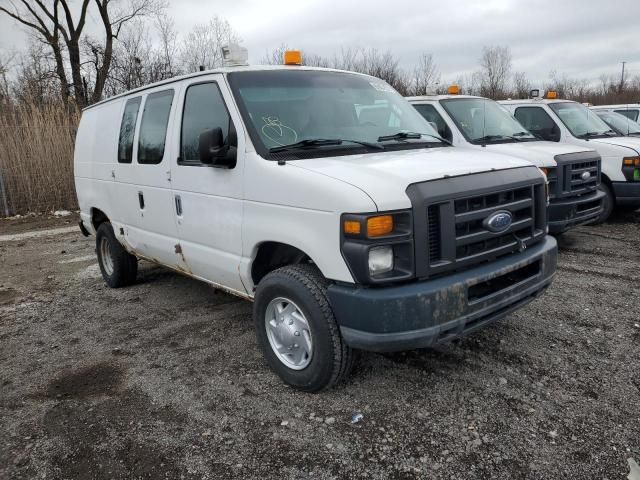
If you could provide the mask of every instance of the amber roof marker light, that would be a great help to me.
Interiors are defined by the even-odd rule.
[[[288,50],[284,52],[284,65],[298,66],[302,65],[302,54],[300,50]]]

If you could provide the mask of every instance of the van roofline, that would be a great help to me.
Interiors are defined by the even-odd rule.
[[[412,96],[408,96],[404,98],[410,102],[423,101],[421,100],[430,101],[434,101],[446,99],[464,98],[487,99],[489,98],[479,96],[469,95],[456,95],[443,94],[439,95],[432,95]]]
[[[572,100],[562,99],[539,99],[535,98],[533,99],[523,99],[499,100],[498,103],[503,104],[542,104],[563,103],[580,103]]]
[[[82,109],[83,112],[106,103],[160,86],[167,85],[189,79],[214,74],[226,74],[235,72],[250,71],[294,70],[317,71],[321,71],[341,73],[346,73],[374,78],[369,75],[362,73],[344,70],[328,68],[307,66],[267,65],[244,65],[246,66],[223,67],[176,76],[121,93],[87,106]]]
[[[629,103],[627,104],[620,104],[600,105],[594,105],[593,108],[640,108],[640,103]]]

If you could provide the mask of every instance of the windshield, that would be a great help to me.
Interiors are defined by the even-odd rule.
[[[594,137],[604,137],[612,135],[612,131],[610,127],[592,111],[585,106],[581,104],[573,102],[562,102],[558,103],[550,103],[549,107],[553,110],[563,123],[575,137],[581,138]]]
[[[470,143],[478,144],[499,143],[537,140],[534,136],[530,133],[502,106],[493,100],[480,98],[457,98],[455,99],[445,99],[440,101],[443,107],[454,121],[459,129]]]
[[[415,148],[429,144],[446,145],[437,139],[438,134],[415,110],[409,103],[384,81],[368,76],[336,72],[305,70],[268,70],[258,71],[232,72],[228,76],[230,85],[256,148],[262,156],[268,156],[271,150],[284,146],[304,153],[314,149],[313,155],[317,156],[318,150],[332,156],[337,148],[342,150],[339,154],[360,153],[364,151],[376,151],[380,148]],[[401,135],[408,132],[425,134],[425,137]],[[337,143],[325,140],[344,140],[336,147]]]
[[[619,133],[623,135],[636,135],[640,134],[640,125],[629,118],[623,115],[614,112],[600,111],[596,111],[596,114],[610,126]]]

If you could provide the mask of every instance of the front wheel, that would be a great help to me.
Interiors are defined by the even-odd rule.
[[[116,238],[110,223],[104,222],[98,227],[96,235],[96,246],[99,265],[103,277],[108,286],[112,288],[118,288],[135,283],[137,272],[137,258],[126,251]]]
[[[328,283],[315,266],[304,264],[283,267],[268,274],[258,285],[255,297],[253,313],[258,342],[268,364],[286,383],[302,391],[315,392],[334,386],[350,372],[354,352],[344,343],[326,294]]]
[[[609,217],[613,211],[615,204],[615,198],[611,189],[606,183],[602,182],[598,187],[605,195],[603,199],[603,210],[601,214],[594,223],[599,224],[605,222]]]

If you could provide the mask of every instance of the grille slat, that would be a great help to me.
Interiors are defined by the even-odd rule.
[[[495,205],[494,207],[481,209],[470,212],[456,213],[456,223],[461,222],[466,222],[482,218],[483,219],[489,214],[496,211]],[[513,212],[532,206],[532,198],[528,198],[522,200],[506,203],[501,205],[501,209],[505,209]]]
[[[493,233],[486,230],[482,230],[475,233],[458,237],[456,239],[456,246],[463,246],[474,243],[479,241],[483,241],[495,238],[496,234]],[[530,227],[533,225],[533,218],[528,218],[517,222],[513,222],[510,228],[501,234],[505,236],[511,235],[512,236],[514,232],[520,231]]]
[[[428,232],[429,262],[436,262],[441,260],[441,239],[440,216],[440,209],[438,205],[433,205],[428,208]]]

